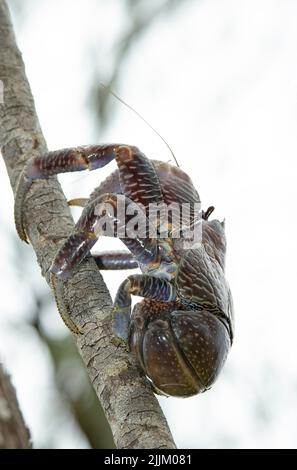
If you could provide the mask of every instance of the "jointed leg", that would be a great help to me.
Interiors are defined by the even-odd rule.
[[[29,161],[26,170],[26,178],[33,179],[47,178],[55,174],[66,172],[81,171],[87,169],[91,171],[105,166],[110,162],[115,159],[118,165],[120,181],[123,193],[137,203],[141,203],[147,208],[150,203],[162,202],[163,198],[157,173],[153,164],[137,147],[118,144],[111,144],[107,145],[99,145],[87,146],[50,152],[44,156],[36,157]]]
[[[119,251],[121,252],[100,253],[91,255],[92,256],[100,270],[105,270],[134,269],[138,267],[138,263],[133,258],[130,252]],[[54,274],[50,273],[50,282],[55,298],[59,313],[66,326],[75,334],[80,334],[82,333],[80,329],[71,318],[69,308],[65,301],[64,288],[63,282]]]
[[[144,204],[146,209],[151,202],[161,202],[163,198],[158,178],[153,164],[135,147],[118,144],[111,144],[107,145],[95,145],[66,149],[50,152],[45,155],[32,158],[28,163],[20,177],[15,200],[15,220],[18,233],[21,239],[26,240],[26,236],[25,231],[22,225],[22,208],[25,196],[33,180],[47,178],[58,173],[80,171],[87,169],[92,170],[103,167],[114,159],[116,159],[118,165],[120,176],[120,181],[124,194],[128,195],[134,202]]]
[[[129,331],[131,309],[131,295],[134,295],[149,298],[153,300],[166,301],[175,301],[177,296],[175,288],[171,283],[163,279],[146,275],[131,275],[121,285],[118,290],[115,300],[114,305],[113,332],[120,339],[127,342]]]
[[[134,260],[130,252],[119,251],[119,252],[100,253],[94,254],[92,256],[100,270],[104,270],[111,269],[109,270],[128,269],[134,269],[138,267],[138,263]],[[55,298],[59,313],[60,313],[61,317],[66,325],[73,333],[77,334],[81,334],[81,331],[77,325],[73,321],[70,316],[69,309],[68,305],[65,303],[63,282],[55,276],[52,272],[50,276],[50,281],[51,285]]]
[[[122,251],[117,251],[119,252],[93,253],[92,256],[100,270],[119,270],[134,269],[138,268],[138,264],[130,252]]]
[[[126,208],[133,202],[125,196],[120,196],[123,207],[123,214],[120,214],[118,204],[119,200],[117,195],[111,194],[105,194],[89,203],[84,209],[77,223],[74,231],[66,241],[58,253],[52,265],[51,272],[63,279],[67,279],[71,274],[74,267],[82,261],[96,242],[100,235],[116,236],[120,238],[138,262],[151,266],[158,266],[159,262],[158,247],[156,238],[141,238],[137,236],[133,238],[126,237],[126,233],[125,228],[131,217],[126,214]],[[103,228],[100,223],[101,219],[100,212],[100,207],[104,208],[107,207],[112,209],[110,216],[104,215],[104,221],[108,220],[110,224],[110,229],[114,229],[114,224],[116,221],[116,229],[111,233],[107,232],[103,232]],[[144,226],[149,226],[149,223],[144,214],[142,217]]]
[[[44,179],[60,173],[80,171],[88,169],[91,171],[105,166],[116,157],[117,149],[121,147],[119,144],[111,144],[109,145],[91,145],[65,149],[49,152],[45,155],[32,158],[27,164],[25,174],[28,179]]]
[[[16,227],[21,238],[25,240],[26,236],[22,223],[22,204],[33,179],[47,178],[60,172],[79,171],[86,169],[92,170],[103,167],[115,158],[118,165],[121,190],[126,195],[125,206],[133,202],[143,204],[146,211],[150,203],[159,203],[164,201],[158,177],[154,165],[135,147],[111,144],[111,145],[89,146],[63,150],[49,153],[43,157],[37,157],[30,160],[20,179],[16,196],[15,213]],[[96,242],[100,233],[96,228],[96,224],[99,220],[96,211],[97,204],[107,202],[113,207],[114,211],[113,221],[118,221],[121,229],[122,225],[126,226],[127,219],[120,220],[117,213],[117,205],[116,196],[109,194],[94,200],[86,205],[73,233],[59,251],[52,265],[51,272],[62,279],[67,279],[75,265],[81,262]],[[158,266],[160,262],[156,238],[150,238],[146,237],[124,238],[120,237],[138,261],[150,267]],[[140,295],[153,297],[149,292],[148,285],[143,283],[138,290]],[[62,312],[62,316],[67,323],[67,312]],[[74,202],[84,205],[86,201],[80,200]],[[67,309],[64,305],[60,303],[60,310]],[[54,288],[58,296],[58,288],[54,284]],[[72,327],[69,320],[68,326]],[[147,220],[145,226],[149,225]]]
[[[30,188],[33,181],[37,179],[44,179],[57,174],[66,172],[81,171],[87,169],[91,170],[102,167],[115,158],[115,149],[118,145],[102,145],[98,146],[93,145],[74,148],[65,149],[49,152],[47,154],[30,159],[20,176],[17,187],[15,198],[15,206],[14,210],[16,230],[22,240],[27,241],[27,237],[23,225],[23,204],[27,193]]]
[[[206,211],[202,211],[202,219],[204,220],[208,220],[210,216],[213,212],[215,210],[214,206],[210,206]]]
[[[67,201],[68,206],[71,206],[84,207],[88,204],[89,200],[88,198],[76,198]]]

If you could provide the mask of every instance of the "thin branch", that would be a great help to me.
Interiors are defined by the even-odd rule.
[[[106,286],[93,260],[89,259],[82,263],[66,286],[64,299],[70,307],[74,321],[84,329],[84,334],[79,337],[74,337],[97,395],[100,400],[112,430],[116,446],[120,448],[174,448],[175,446],[165,418],[159,406],[158,402],[145,378],[134,365],[131,356],[120,347],[114,346],[111,342],[111,299]],[[0,78],[4,85],[4,104],[0,106],[0,146],[14,193],[18,178],[28,158],[47,151],[45,140],[42,134],[20,52],[17,47],[6,1],[0,0]],[[23,216],[27,234],[34,249],[43,274],[48,282],[50,264],[58,248],[72,230],[74,225],[65,197],[56,178],[34,182],[26,199]]]
[[[25,423],[19,407],[14,387],[11,383],[9,375],[4,370],[0,363],[0,449],[27,449],[31,448],[30,435]]]

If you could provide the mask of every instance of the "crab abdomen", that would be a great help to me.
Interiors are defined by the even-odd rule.
[[[191,396],[203,392],[212,386],[222,369],[231,345],[230,337],[226,326],[209,311],[182,311],[174,310],[170,312],[165,310],[155,318],[148,314],[148,308],[153,309],[159,307],[151,302],[143,302],[136,307],[132,320],[132,325],[130,341],[132,351],[136,356],[143,370],[158,392],[167,395],[181,397]],[[145,326],[142,322],[147,313],[151,319]]]

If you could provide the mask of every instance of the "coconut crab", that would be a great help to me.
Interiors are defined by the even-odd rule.
[[[189,396],[208,390],[216,379],[225,361],[233,340],[233,310],[231,293],[224,274],[226,245],[224,224],[216,220],[208,220],[214,208],[210,207],[206,212],[201,212],[200,224],[202,236],[200,243],[185,248],[183,230],[179,230],[179,237],[174,237],[173,214],[167,219],[167,233],[165,237],[160,236],[161,217],[155,217],[153,223],[148,216],[151,204],[176,204],[178,208],[187,203],[191,206],[188,214],[192,227],[197,222],[192,208],[201,201],[188,175],[179,168],[164,162],[149,160],[137,147],[117,144],[78,147],[50,152],[43,156],[31,158],[28,163],[18,189],[16,201],[16,226],[21,239],[26,240],[26,235],[20,219],[21,207],[28,187],[33,180],[47,178],[57,173],[99,169],[115,159],[118,167],[91,195],[89,199],[74,199],[68,204],[82,206],[83,210],[73,232],[58,251],[51,268],[52,275],[57,279],[68,280],[75,266],[87,256],[101,234],[98,224],[104,216],[117,225],[114,235],[121,239],[129,251],[116,253],[104,253],[95,259],[100,269],[123,269],[140,267],[142,274],[131,275],[120,285],[114,302],[113,319],[113,332],[116,339],[128,345],[138,362],[158,393],[174,396]],[[121,231],[131,220],[131,212],[125,211],[123,216],[119,216],[118,203],[119,195],[126,210],[131,203],[140,208],[145,234],[127,237]],[[64,321],[75,333],[79,332],[67,316],[67,312],[60,311]],[[135,306],[131,315],[131,295],[143,297],[142,301]],[[98,205],[111,207],[112,211],[98,212]],[[155,237],[146,229],[154,229]]]

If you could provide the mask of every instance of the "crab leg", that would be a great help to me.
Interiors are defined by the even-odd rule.
[[[125,269],[134,269],[138,267],[138,263],[133,258],[130,252],[118,251],[120,252],[98,253],[92,255],[99,269],[108,269],[112,270]],[[69,307],[64,297],[64,289],[63,282],[60,281],[57,276],[51,273],[50,277],[50,281],[60,315],[67,327],[75,334],[81,334],[82,332],[79,326],[75,324],[70,315]]]
[[[68,206],[84,207],[88,204],[89,200],[88,198],[76,198],[67,201]]]
[[[51,267],[51,272],[52,286],[55,294],[60,315],[68,327],[75,333],[80,330],[73,326],[68,306],[64,303],[61,291],[61,279],[65,280],[70,277],[74,268],[88,255],[90,250],[94,245],[100,235],[104,234],[97,223],[101,219],[100,215],[97,211],[99,205],[104,205],[109,204],[113,211],[109,218],[112,223],[117,222],[116,232],[112,235],[119,235],[119,231],[127,224],[126,211],[124,213],[124,221],[117,212],[118,208],[118,196],[114,194],[105,194],[90,202],[84,209],[76,225],[75,229],[58,252]],[[157,267],[160,263],[156,238],[141,238],[136,236],[135,238],[121,238],[137,261],[148,266]],[[121,196],[126,208],[133,201],[122,195]],[[144,223],[149,224],[143,213]],[[126,257],[125,263],[129,261]],[[112,264],[109,258],[109,265]]]
[[[15,200],[14,214],[16,229],[18,234],[21,239],[27,242],[26,232],[23,226],[23,206],[26,195],[30,188],[33,180],[40,179],[44,179],[59,173],[79,171],[87,169],[92,170],[104,166],[115,158],[114,145],[101,145],[99,146],[92,145],[65,149],[49,152],[44,155],[31,158],[21,174],[17,186]],[[93,162],[95,159],[96,165]]]
[[[116,157],[116,149],[121,146],[113,144],[114,145],[93,145],[77,147],[48,152],[47,154],[30,159],[26,167],[25,174],[27,178],[32,180],[39,179],[44,179],[56,174],[68,172],[82,171],[88,169],[91,171],[103,167]]]
[[[135,205],[129,198],[122,195],[118,196],[114,194],[105,194],[90,202],[84,209],[76,225],[75,229],[58,252],[52,265],[51,272],[55,274],[62,279],[67,279],[71,274],[73,268],[83,260],[97,241],[100,235],[117,236],[122,240],[137,261],[142,264],[153,267],[159,265],[159,259],[157,243],[157,239],[153,238],[136,236],[133,238],[125,237],[125,228],[130,219],[127,215],[127,207],[131,204]],[[114,227],[116,221],[116,231],[104,232],[102,227],[99,224],[102,215],[98,212],[100,207],[113,209],[108,216],[104,215],[106,222],[106,217],[111,223],[110,229]],[[119,197],[123,203],[124,207],[123,214],[119,214],[118,207]],[[142,216],[143,225],[149,228],[149,222],[143,213]],[[122,238],[120,232],[124,235]]]
[[[157,173],[153,164],[137,147],[117,144],[111,144],[109,145],[87,146],[50,152],[44,156],[36,157],[29,161],[26,171],[26,177],[33,180],[35,179],[46,178],[55,174],[67,172],[81,171],[87,169],[91,171],[103,167],[115,159],[117,163],[119,171],[120,183],[124,194],[131,198],[134,202],[143,204],[146,208],[150,202],[162,202],[163,198]]]
[[[93,253],[92,256],[100,270],[119,270],[134,269],[138,268],[138,263],[133,257],[130,252],[122,251],[117,251],[119,252]]]
[[[123,192],[136,203],[142,203],[147,209],[149,202],[161,202],[163,199],[158,178],[153,164],[136,147],[118,144],[108,144],[106,145],[94,145],[71,148],[49,152],[45,155],[32,158],[28,163],[20,177],[18,184],[15,201],[15,220],[17,232],[22,240],[27,240],[22,221],[22,209],[24,200],[33,180],[40,179],[44,179],[57,174],[67,172],[81,171],[87,169],[91,171],[103,167],[116,158],[120,175],[120,181]]]
[[[169,302],[176,300],[177,294],[174,285],[163,279],[147,275],[131,275],[120,286],[117,293],[114,304],[113,331],[116,336],[121,339],[127,342],[129,331],[131,308],[131,295],[134,295],[156,300]]]

